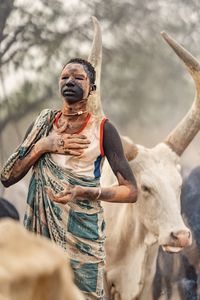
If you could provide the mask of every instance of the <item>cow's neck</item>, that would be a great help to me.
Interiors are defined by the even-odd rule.
[[[118,222],[115,227],[118,231],[113,236],[115,237],[115,241],[110,240],[110,247],[113,247],[114,244],[117,245],[114,252],[112,248],[112,257],[107,258],[109,267],[108,276],[109,281],[115,284],[116,283],[117,288],[120,293],[123,300],[133,300],[138,295],[145,295],[150,288],[152,283],[151,271],[150,270],[156,260],[158,244],[150,245],[152,236],[149,234],[139,218],[136,205],[132,204],[123,205],[121,213],[127,217],[123,218],[117,218]],[[146,298],[142,296],[144,298],[137,298],[142,300]]]
[[[145,243],[149,244],[151,236],[148,231],[142,223],[140,217],[138,213],[137,204],[127,204],[125,208],[124,216],[125,215],[126,216],[125,220],[121,219],[122,225],[117,229],[121,228],[121,232],[119,236],[121,240],[127,240],[127,234],[129,237],[129,242],[135,250],[136,247],[140,248],[142,243],[143,244]],[[130,236],[128,233],[130,233],[131,232]]]

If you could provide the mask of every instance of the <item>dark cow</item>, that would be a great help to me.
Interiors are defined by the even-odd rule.
[[[17,210],[14,205],[5,199],[1,197],[0,198],[0,218],[4,218],[8,217],[13,219],[18,220],[20,219],[19,214]]]
[[[173,254],[166,253],[161,249],[160,249],[157,261],[157,271],[154,279],[153,292],[153,300],[164,299],[168,299],[196,300],[200,299],[200,166],[195,168],[183,182],[181,194],[181,208],[183,217],[193,233],[193,242],[191,246],[185,249],[181,253]],[[174,293],[176,293],[176,298],[174,298]]]

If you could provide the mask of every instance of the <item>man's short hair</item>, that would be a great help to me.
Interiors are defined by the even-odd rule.
[[[83,67],[89,77],[91,85],[92,84],[96,83],[95,82],[96,76],[96,72],[94,68],[91,63],[86,60],[85,60],[81,58],[73,58],[71,59],[67,62],[63,68],[63,70],[66,66],[67,65],[71,63],[77,63],[83,65]]]

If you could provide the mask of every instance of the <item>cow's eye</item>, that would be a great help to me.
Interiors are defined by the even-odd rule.
[[[143,192],[148,193],[149,193],[150,195],[151,191],[150,187],[146,186],[147,185],[142,185],[141,187]]]

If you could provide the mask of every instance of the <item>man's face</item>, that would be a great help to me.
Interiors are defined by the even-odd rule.
[[[90,81],[88,76],[82,64],[77,63],[70,63],[66,65],[61,74],[59,82],[60,93],[68,103],[72,104],[77,102],[88,97],[90,90]]]

